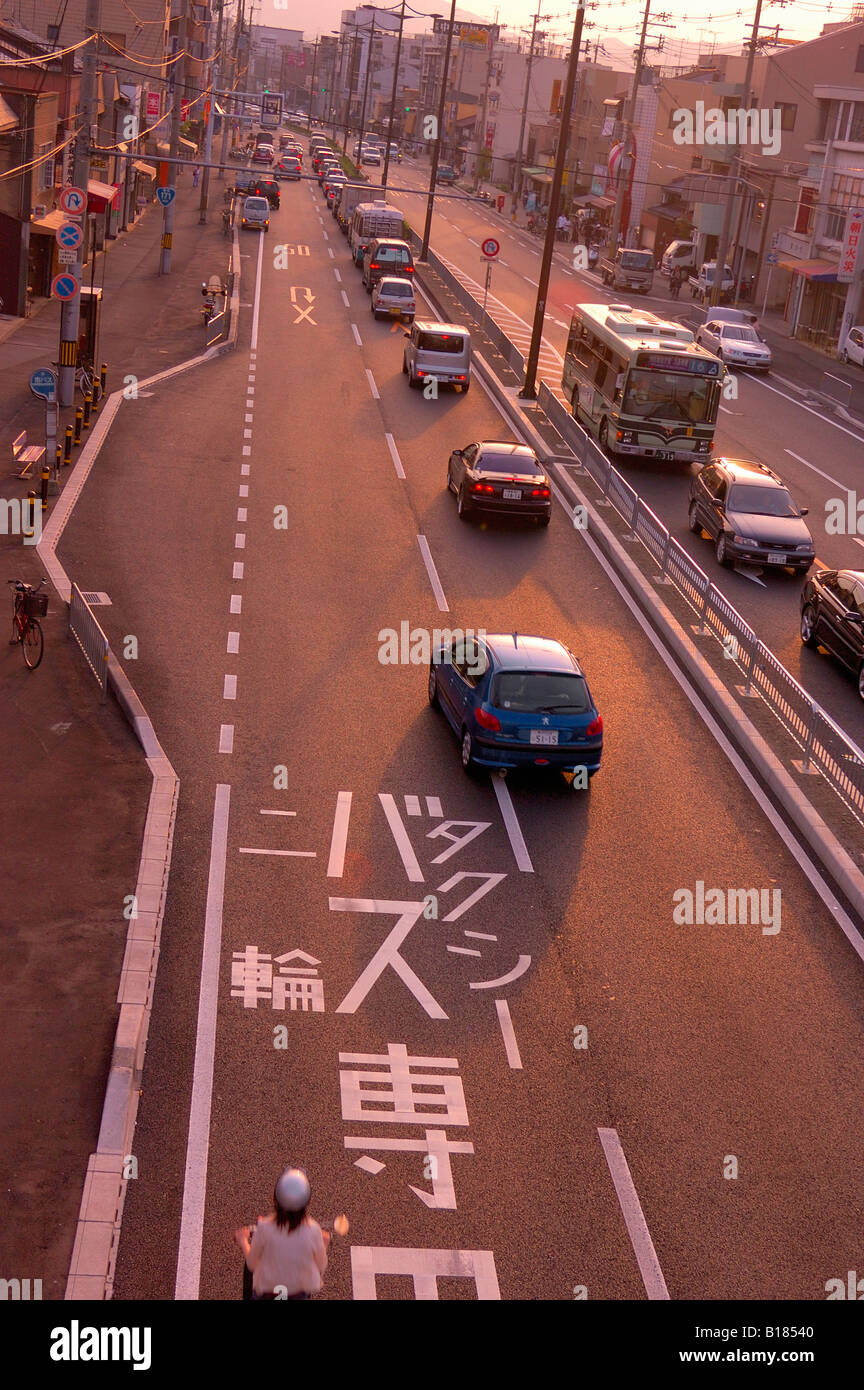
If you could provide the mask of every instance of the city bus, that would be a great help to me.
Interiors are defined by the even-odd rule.
[[[665,321],[648,311],[616,304],[577,304],[571,322],[562,375],[562,386],[575,418],[591,430],[609,456],[632,455],[672,461],[703,462],[710,458],[725,369],[720,360],[696,344],[690,330],[678,324]]]

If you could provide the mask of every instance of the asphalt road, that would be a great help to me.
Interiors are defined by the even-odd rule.
[[[832,535],[827,526],[830,499],[864,498],[864,428],[857,428],[809,401],[801,399],[795,392],[824,384],[813,370],[802,373],[797,362],[777,347],[777,367],[767,378],[741,372],[734,373],[738,396],[723,402],[716,432],[716,454],[764,461],[784,478],[800,507],[809,507],[808,522],[816,544],[817,566],[864,569],[864,521],[859,522],[861,534]],[[754,566],[741,566],[727,574],[716,562],[710,543],[691,534],[687,519],[689,470],[658,461],[618,459],[615,464],[788,669],[858,743],[864,736],[864,721],[854,682],[829,659],[804,648],[798,634],[801,579],[785,571],[767,573]],[[477,202],[455,197],[436,198],[431,244],[463,277],[475,281],[472,292],[482,298],[481,239],[491,231],[501,240],[501,254],[494,267],[489,309],[525,354],[533,318],[541,242],[520,228],[509,229]],[[615,297],[592,273],[576,271],[566,264],[574,249],[562,242],[553,263],[539,372],[560,393],[561,364],[573,307],[577,302],[611,302]],[[695,328],[704,319],[698,306],[685,299],[673,303],[658,275],[654,294],[636,300],[642,306]],[[411,161],[397,167],[388,182],[421,188],[428,184],[428,169]],[[394,193],[390,200],[405,208],[415,228],[422,229],[426,198]],[[830,369],[860,392],[864,406],[864,376],[858,368],[836,364]]]
[[[358,1297],[362,1248],[380,1299],[416,1296],[400,1267],[437,1280],[440,1298],[483,1296],[541,1299],[640,1297],[822,1299],[826,1280],[853,1268],[859,1251],[862,1054],[861,962],[806,875],[805,854],[778,834],[609,579],[557,508],[548,532],[460,524],[443,479],[451,447],[510,433],[480,386],[428,402],[403,379],[399,331],[371,319],[369,301],[316,185],[287,185],[268,237],[245,236],[239,350],[122,408],[60,548],[80,584],[110,592],[103,618],[116,651],[138,651],[129,669],[181,781],[172,871],[136,1138],[139,1178],[128,1188],[114,1298],[239,1297],[241,1261],[230,1232],[265,1209],[283,1163],[307,1165],[320,1220],[348,1211],[352,1233],[334,1253],[324,1297]],[[588,793],[574,793],[563,780],[466,778],[445,720],[427,706],[425,666],[381,664],[381,630],[411,626],[539,632],[563,639],[581,656],[607,729],[604,765]],[[672,894],[695,883],[782,891],[782,927],[675,925]],[[271,969],[323,982],[323,1011],[284,1008]],[[385,964],[377,953],[398,920],[407,934]],[[292,247],[276,269],[276,243]]]

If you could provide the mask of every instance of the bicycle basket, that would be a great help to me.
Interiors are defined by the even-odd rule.
[[[44,593],[29,592],[23,596],[23,610],[26,616],[38,619],[46,616],[48,608],[48,595]]]

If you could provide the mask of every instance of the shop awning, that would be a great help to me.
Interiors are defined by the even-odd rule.
[[[67,214],[58,209],[47,213],[43,218],[31,220],[31,230],[41,234],[52,235],[69,220]]]
[[[522,174],[529,177],[533,177],[542,174],[546,172],[544,168],[539,166],[523,166],[522,170]]]
[[[588,204],[595,208],[600,210],[614,207],[616,199],[598,195],[590,195],[587,200]]]
[[[10,132],[18,126],[18,117],[9,104],[0,95],[0,134],[4,134]]]
[[[91,179],[88,183],[88,212],[103,213],[113,202],[120,185],[110,185]]]
[[[155,167],[143,161],[137,160],[133,160],[133,167],[137,172],[146,176],[152,180],[156,178],[157,171]]]
[[[217,99],[214,103],[216,113],[221,116],[227,115],[227,112],[222,108]]]
[[[777,263],[782,268],[811,281],[818,282],[836,282],[839,268],[838,264],[819,259],[811,259],[807,260],[788,256],[779,258]]]

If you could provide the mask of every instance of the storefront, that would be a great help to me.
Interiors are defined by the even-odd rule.
[[[93,218],[94,242],[97,249],[102,249],[109,231],[108,223],[111,209],[118,197],[119,185],[103,183],[91,178],[88,183],[88,215]]]
[[[791,278],[784,308],[784,317],[792,326],[792,336],[813,342],[817,346],[826,347],[837,341],[846,300],[846,286],[837,284],[838,264],[820,259],[804,259],[781,255],[777,262],[779,267],[790,272]]]
[[[57,248],[56,235],[57,229],[68,220],[65,214],[59,210],[52,210],[40,218],[31,221],[28,257],[28,284],[32,297],[50,297],[52,279],[60,270],[56,255]]]
[[[153,190],[157,173],[156,167],[141,160],[135,160],[132,164],[132,178],[128,179],[132,189],[131,202],[127,216],[127,221],[131,221],[132,217],[137,216],[153,198],[154,194]]]

